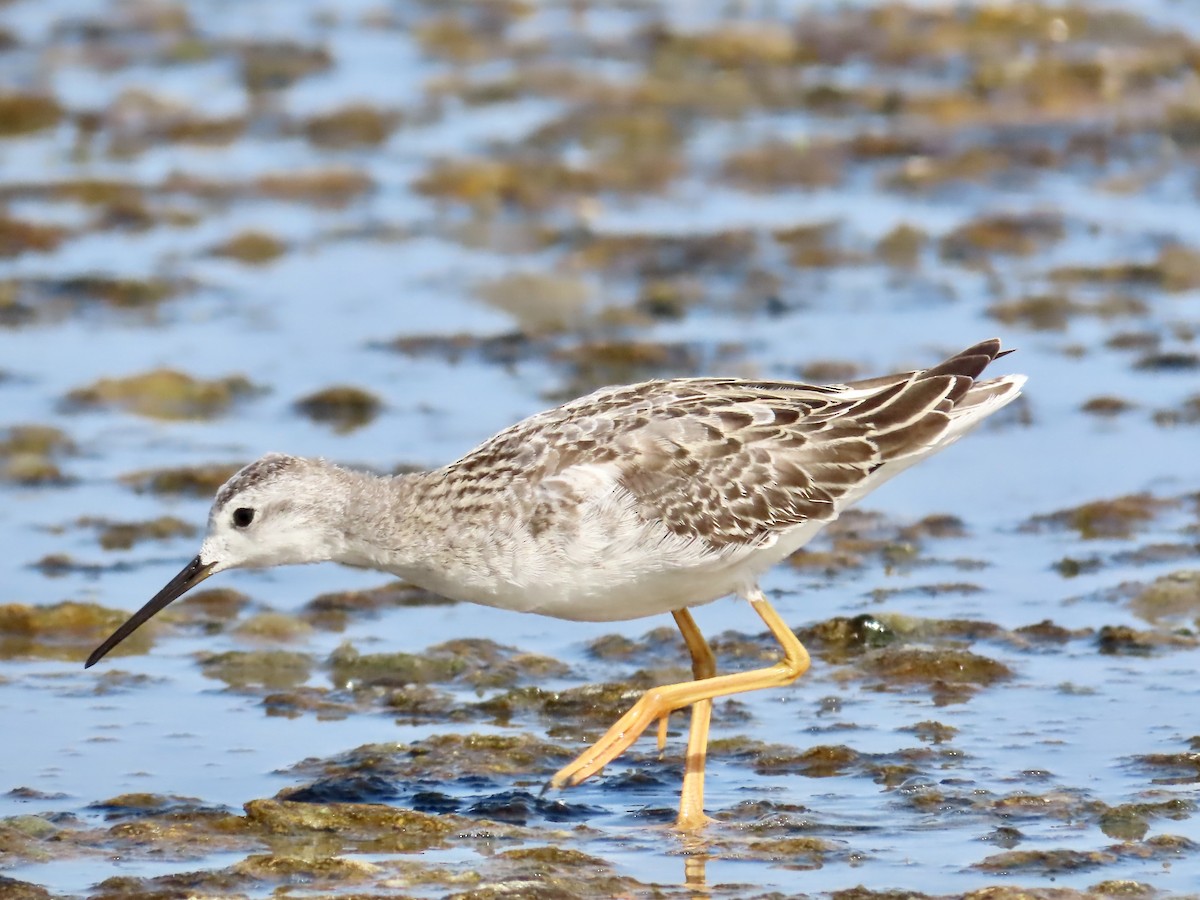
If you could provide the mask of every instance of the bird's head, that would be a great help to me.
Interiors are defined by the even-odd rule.
[[[198,554],[148,602],[93,652],[84,667],[94,664],[148,619],[216,572],[234,568],[254,568],[325,561],[336,558],[346,536],[335,526],[344,518],[346,498],[336,487],[347,473],[323,461],[271,453],[237,471],[218,491],[210,511],[206,535]]]

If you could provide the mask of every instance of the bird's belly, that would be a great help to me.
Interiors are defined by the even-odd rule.
[[[711,602],[739,589],[739,574],[714,566],[662,567],[645,563],[621,566],[617,560],[604,560],[592,565],[578,565],[567,568],[550,565],[538,566],[536,575],[528,568],[482,572],[471,568],[410,569],[392,571],[411,583],[450,598],[494,607],[576,621],[615,621],[644,617]]]
[[[570,546],[528,546],[515,550],[501,565],[453,567],[396,573],[443,596],[494,607],[576,621],[615,621],[639,618],[704,604],[753,587],[762,573],[801,545],[824,523],[809,522],[768,543],[721,552],[702,549],[693,544],[662,540],[610,548],[610,553],[579,552]]]
[[[520,610],[576,621],[620,621],[660,614],[686,607],[708,603],[734,592],[739,588],[739,578],[728,573],[677,570],[670,573],[644,573],[621,577],[608,572],[577,572],[575,578],[558,582],[547,582],[519,589]],[[508,608],[518,608],[506,601]]]
[[[571,534],[553,533],[536,538],[527,531],[492,543],[487,554],[472,554],[463,550],[402,567],[381,566],[413,583],[447,597],[494,607],[576,621],[615,621],[639,618],[708,603],[735,592],[746,593],[766,570],[809,540],[826,522],[811,520],[750,544],[717,548],[673,534],[659,523],[625,515]]]

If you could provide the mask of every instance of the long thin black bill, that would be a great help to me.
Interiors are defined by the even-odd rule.
[[[204,564],[198,555],[146,604],[135,613],[98,647],[94,650],[85,663],[85,668],[91,667],[145,622],[193,587],[203,581],[211,574],[214,563]]]

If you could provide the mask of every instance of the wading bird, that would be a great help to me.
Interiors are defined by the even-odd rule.
[[[205,579],[224,569],[333,561],[387,572],[449,598],[578,621],[612,621],[671,613],[691,654],[694,680],[651,689],[593,745],[551,778],[556,788],[580,783],[614,760],[657,720],[661,745],[670,712],[691,706],[692,716],[677,828],[694,831],[704,825],[703,786],[712,698],[789,684],[808,670],[809,654],[757,586],[763,572],[801,547],[844,510],[895,474],[951,444],[1019,395],[1025,377],[1014,374],[980,382],[984,369],[1004,352],[995,338],[969,347],[932,368],[828,386],[728,378],[684,378],[605,388],[506,428],[457,461],[432,471],[386,477],[352,471],[318,460],[272,453],[241,469],[217,492],[199,555],[87,658],[91,667],[147,619]],[[716,675],[714,657],[688,609],[733,593],[746,599],[781,645],[783,656],[775,665],[736,674]]]

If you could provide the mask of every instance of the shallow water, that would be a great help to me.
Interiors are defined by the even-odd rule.
[[[0,874],[67,896],[200,891],[216,896],[354,889],[386,895],[484,897],[527,878],[574,896],[826,894],[853,889],[959,895],[986,887],[1184,895],[1200,882],[1195,725],[1200,536],[1200,396],[1196,109],[1187,92],[1200,51],[1180,4],[1125,5],[1127,20],[1033,6],[974,23],[970,7],[844,7],[749,3],[736,23],[727,4],[596,6],[195,3],[11,3],[0,8],[3,84],[62,105],[52,125],[0,136],[3,220],[60,229],[45,247],[29,229],[0,231],[0,545],[7,548],[0,613]],[[778,566],[763,586],[801,633],[836,617],[874,616],[895,642],[885,649],[814,642],[814,668],[793,687],[718,703],[706,804],[719,822],[703,840],[685,841],[662,828],[677,801],[685,720],[677,715],[662,763],[647,736],[602,776],[554,799],[536,799],[543,782],[603,726],[597,713],[517,706],[510,719],[487,711],[508,689],[537,684],[565,696],[584,685],[682,677],[686,660],[674,641],[605,658],[592,642],[613,634],[636,640],[669,622],[568,623],[465,605],[355,606],[332,626],[305,605],[320,594],[386,585],[384,576],[328,566],[224,575],[213,584],[248,595],[233,614],[186,602],[148,638],[84,672],[81,662],[119,616],[138,607],[196,551],[197,535],[104,549],[85,516],[139,524],[167,515],[201,528],[211,493],[137,491],[124,476],[150,469],[240,463],[276,449],[380,469],[442,464],[521,416],[608,381],[718,372],[794,378],[819,365],[864,376],[919,365],[994,333],[1020,350],[995,368],[1029,374],[1028,398],[946,453],[889,483],[808,549],[831,559]],[[244,805],[332,777],[332,797],[430,814],[399,832],[451,834],[395,848],[395,827],[282,825]],[[81,407],[70,392],[165,366],[204,381],[242,374],[258,390],[197,414],[145,396]],[[363,654],[404,653],[461,664],[407,709],[403,686],[339,683],[329,659],[345,643]],[[728,599],[696,611],[724,669],[751,668],[772,650],[746,604]],[[972,653],[1007,666],[1012,677],[975,682],[935,665],[907,681],[876,674],[898,649]],[[339,428],[300,414],[297,400],[343,383],[375,395],[382,410]],[[397,114],[381,135],[323,137],[315,118],[353,103]],[[370,179],[329,193],[260,183],[261,176],[336,168]],[[69,280],[95,276],[170,284],[168,299],[126,302]],[[435,650],[450,640],[486,638],[499,644],[501,684],[470,676],[471,652]],[[301,656],[238,681],[210,655],[278,649]],[[247,230],[273,236],[281,252],[259,266],[215,251]],[[67,600],[103,608],[30,634],[30,616]],[[806,16],[791,33],[813,56],[780,64],[777,14]],[[52,425],[72,447],[16,448],[13,427]],[[252,81],[249,42],[292,42],[285,52]],[[431,176],[465,160],[516,165],[512,175]],[[270,610],[285,614],[291,639],[238,629]],[[442,742],[545,740],[461,757]],[[224,139],[177,136],[219,118],[244,120]],[[86,179],[125,184],[121,198],[80,200]],[[917,230],[910,256],[878,249],[900,225]],[[861,134],[892,137],[908,149],[871,152],[850,146]],[[766,145],[784,157],[754,170],[737,156]],[[1006,222],[954,244],[956,229],[1000,215]],[[1129,402],[1112,416],[1082,409],[1098,396]],[[1047,620],[1065,630],[1052,639],[1020,630]],[[814,245],[787,230],[830,224]],[[1033,296],[1053,301],[1021,312],[1001,304]],[[744,45],[715,40],[757,22]],[[379,743],[389,749],[338,763],[357,747]],[[946,533],[927,524],[935,514],[962,520]],[[540,654],[567,669],[539,668],[519,654]],[[544,846],[589,855],[528,857]],[[858,90],[835,102],[815,88]]]

